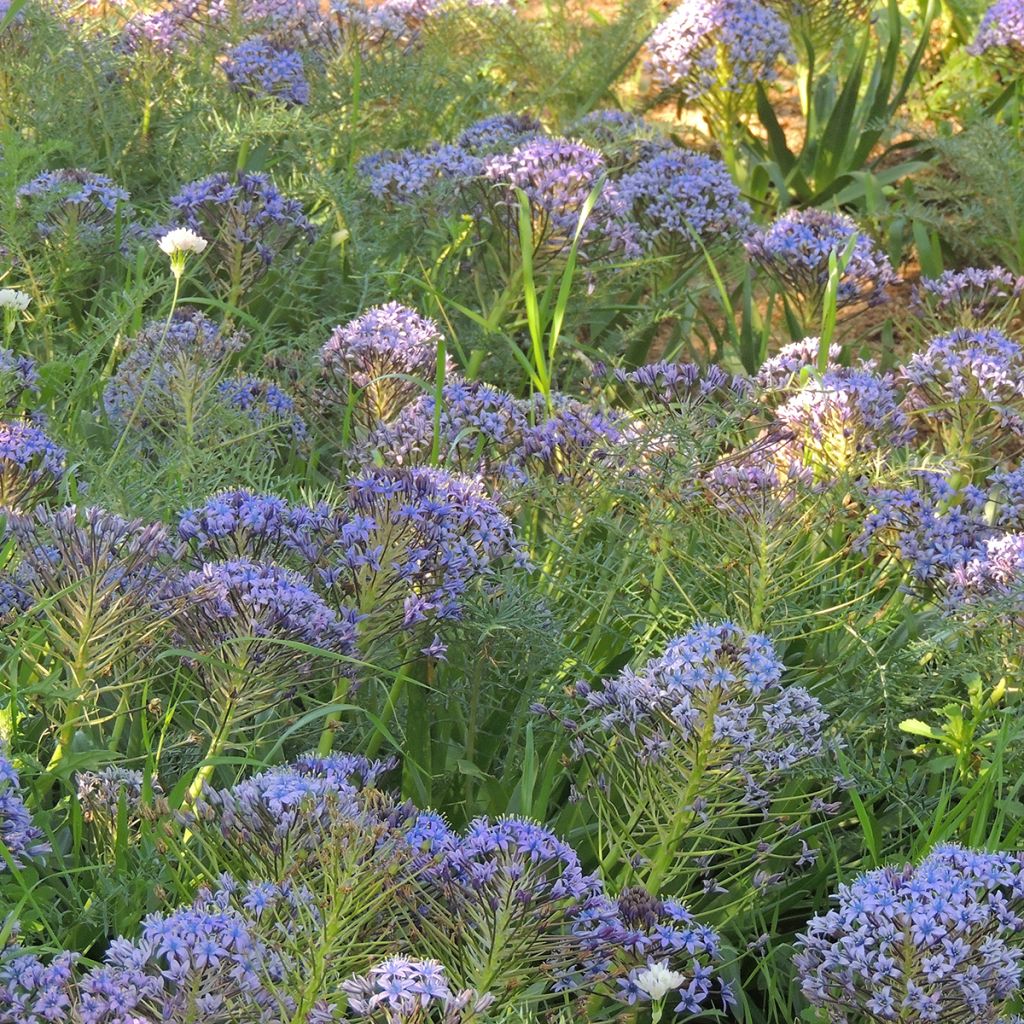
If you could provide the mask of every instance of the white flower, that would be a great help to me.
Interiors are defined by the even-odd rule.
[[[687,981],[686,975],[669,969],[667,959],[650,964],[636,975],[635,980],[636,985],[654,1001],[662,999],[668,992],[681,988]]]
[[[176,256],[189,253],[200,254],[205,250],[208,244],[207,240],[188,228],[178,228],[167,233],[161,237],[158,244],[161,250],[172,259]]]
[[[27,293],[16,289],[0,289],[0,308],[9,309],[17,311],[24,311],[30,303],[31,299]]]

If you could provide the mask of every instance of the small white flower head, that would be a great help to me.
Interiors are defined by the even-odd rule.
[[[667,959],[649,964],[647,968],[637,973],[635,980],[636,985],[654,1001],[659,1001],[669,992],[681,988],[687,981],[686,975],[669,969]]]
[[[178,228],[168,232],[161,237],[158,244],[161,250],[166,254],[171,257],[181,254],[201,254],[208,246],[208,241],[189,228]]]
[[[27,293],[16,289],[6,289],[0,289],[0,308],[20,312],[24,311],[29,306],[31,299]]]
[[[172,272],[176,278],[180,278],[183,273],[187,257],[191,254],[201,254],[206,248],[208,244],[207,240],[188,228],[178,228],[168,232],[161,237],[158,244],[161,250],[168,255],[170,259]]]

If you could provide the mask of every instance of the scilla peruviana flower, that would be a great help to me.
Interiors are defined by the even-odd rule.
[[[170,257],[172,272],[176,278],[180,278],[184,270],[186,259],[189,254],[201,254],[208,246],[207,240],[189,228],[177,228],[168,232],[161,237],[158,243],[160,249]]]

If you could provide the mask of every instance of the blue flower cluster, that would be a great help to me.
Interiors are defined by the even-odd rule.
[[[714,976],[711,965],[721,958],[720,938],[713,929],[697,921],[679,901],[658,899],[641,886],[631,886],[623,890],[616,899],[603,896],[590,900],[573,925],[573,931],[581,946],[583,957],[578,967],[579,975],[572,979],[572,986],[594,984],[610,978],[617,981],[616,998],[629,1005],[661,999],[670,991],[678,1002],[672,1003],[674,1012],[692,1014],[707,1009],[713,995],[727,1005],[733,1001],[728,985]],[[658,973],[664,975],[654,984]]]
[[[118,765],[112,765],[96,771],[88,770],[77,773],[75,779],[76,797],[82,810],[83,819],[93,828],[102,841],[113,842],[118,835],[120,813],[123,806],[129,831],[121,837],[121,841],[131,841],[143,813],[147,786],[152,797],[157,801],[163,797],[163,790],[157,778],[146,778],[142,771],[129,769]]]
[[[265,173],[242,173],[236,176],[225,173],[217,173],[184,186],[170,201],[173,214],[172,227],[187,227],[209,241],[220,262],[206,260],[220,280],[226,278],[236,291],[242,291],[265,273],[279,256],[301,240],[312,241],[317,230],[306,217],[300,202],[281,193]]]
[[[280,48],[266,38],[257,36],[246,40],[229,49],[224,56],[223,67],[228,80],[235,89],[254,96],[268,97],[290,106],[302,106],[309,101],[310,90],[301,54],[293,50]]]
[[[623,454],[627,435],[625,419],[620,415],[562,395],[552,395],[552,408],[548,411],[542,399],[520,399],[489,385],[456,377],[442,387],[440,411],[433,395],[424,395],[407,406],[400,416],[370,432],[365,445],[395,465],[421,465],[430,463],[436,434],[440,464],[482,479],[499,489],[520,485],[543,474],[559,480],[581,479],[606,459]]]
[[[195,309],[181,307],[175,310],[169,322],[151,321],[125,345],[126,353],[104,389],[103,400],[105,411],[112,421],[122,427],[132,425],[135,430],[149,430],[156,434],[172,434],[186,419],[186,410],[220,372],[231,356],[242,348],[245,338],[243,334],[222,332],[219,326]]]
[[[239,412],[261,433],[280,434],[288,441],[301,442],[307,437],[307,426],[303,418],[296,413],[294,398],[273,381],[248,375],[224,379],[216,385],[215,394],[227,409]]]
[[[265,696],[268,686],[276,690],[280,698],[287,696],[287,684],[310,679],[316,662],[327,652],[348,657],[355,653],[357,613],[347,608],[332,609],[303,577],[278,566],[238,559],[229,561],[205,563],[201,569],[187,572],[173,583],[174,608],[173,627],[189,650],[212,657],[200,665],[200,671],[223,688],[222,698],[240,702],[257,694]]]
[[[799,385],[818,367],[820,339],[816,337],[807,337],[801,340],[782,346],[776,354],[766,359],[761,365],[755,377],[755,383],[771,397],[772,392],[782,398],[791,387]],[[825,371],[833,371],[839,368],[839,360],[842,350],[838,344],[832,343],[828,348]]]
[[[985,269],[971,267],[957,271],[946,271],[937,278],[922,278],[919,286],[915,287],[913,297],[915,307],[937,333],[944,333],[956,328],[998,327],[1005,330],[1020,308],[1021,297],[1024,292],[1024,276],[1018,276],[999,266]]]
[[[18,354],[4,347],[0,347],[0,408],[9,411],[23,409],[30,397],[36,397],[39,392],[39,376],[36,361],[30,357]]]
[[[784,459],[815,467],[830,473],[858,467],[858,456],[868,452],[880,452],[884,457],[908,443],[915,434],[900,403],[892,374],[879,375],[867,364],[857,368],[837,367],[810,378],[776,409],[776,418],[788,434],[786,450],[781,453]]]
[[[673,410],[683,407],[691,408],[708,404],[723,412],[732,406],[749,402],[754,396],[752,382],[744,376],[730,374],[717,365],[704,367],[692,362],[673,363],[661,361],[647,364],[635,370],[616,369],[613,376],[616,381],[631,385],[646,404]]]
[[[615,108],[601,108],[590,112],[570,125],[569,135],[600,151],[613,171],[626,171],[641,160],[648,159],[661,151],[670,151],[674,148],[672,142],[661,128],[639,115]]]
[[[391,957],[370,969],[365,975],[356,976],[343,983],[342,988],[348,998],[347,1016],[343,1020],[379,1022],[383,1024],[425,1024],[430,1021],[439,1024],[459,1024],[473,1020],[494,1002],[494,997],[467,989],[453,993],[443,967],[438,961],[413,959],[408,957]],[[325,1018],[322,1024],[330,1024],[335,1018]],[[311,1020],[309,1024],[320,1024],[319,1020]]]
[[[446,962],[466,964],[458,983],[498,995],[503,1002],[514,995],[524,973],[553,982],[577,962],[580,947],[569,926],[588,901],[603,892],[598,878],[583,873],[576,851],[548,830],[529,819],[511,817],[492,821],[483,818],[473,821],[461,836],[448,830],[436,818],[428,817],[426,831],[421,823],[410,831],[409,839],[432,857],[426,876],[429,881],[425,892],[430,914],[449,929],[445,942],[451,953]]]
[[[351,405],[357,422],[365,427],[388,423],[414,401],[435,378],[439,351],[443,338],[440,328],[434,321],[397,302],[393,302],[371,309],[345,325],[337,327],[321,349],[320,356],[330,400],[343,406]],[[446,376],[453,374],[452,363],[445,359]]]
[[[1024,4],[1019,0],[997,0],[988,9],[982,19],[975,37],[969,48],[969,52],[979,56],[994,57],[1005,57],[1015,62],[1019,61],[1021,53],[1024,52]]]
[[[872,542],[878,543],[892,551],[906,564],[913,578],[922,583],[939,584],[948,572],[983,553],[982,544],[991,531],[983,515],[985,496],[971,489],[959,494],[941,474],[920,474],[922,487],[877,490],[869,496],[872,510],[864,517],[862,531],[854,546],[863,551]]]
[[[305,856],[322,852],[325,844],[344,841],[338,826],[370,830],[370,818],[365,803],[359,799],[359,791],[377,786],[381,777],[395,767],[394,760],[370,760],[354,755],[334,754],[321,757],[310,754],[300,758],[293,763],[268,770],[240,781],[230,788],[217,790],[206,784],[185,819],[188,826],[208,842],[214,839],[232,849],[246,848],[247,855],[268,878],[279,879],[300,872]]]
[[[469,585],[509,559],[522,558],[510,520],[475,482],[427,467],[401,470],[370,470],[350,481],[345,502],[338,506],[289,506],[276,497],[239,491],[214,496],[202,507],[182,514],[179,535],[196,551],[198,558],[267,559],[295,567],[336,606],[358,608],[361,636],[365,643],[414,627],[429,618],[458,618]]]
[[[363,158],[358,165],[359,174],[365,179],[369,192],[376,198],[394,206],[432,202],[437,209],[446,212],[452,207],[462,186],[478,177],[482,168],[481,158],[458,145],[436,144],[422,151],[411,149],[382,151]]]
[[[285,973],[280,955],[259,936],[259,918],[276,910],[295,919],[303,911],[302,894],[284,887],[253,883],[241,887],[225,878],[220,889],[202,891],[192,907],[146,917],[138,940],[114,939],[102,964],[75,978],[73,955],[61,953],[46,965],[37,955],[15,948],[0,966],[0,1023],[9,1024],[62,1020],[82,1024],[127,1024],[147,1020],[189,1020],[198,1012],[208,1021],[244,1020],[253,1024],[282,1024],[291,1018],[289,1000],[277,991]]]
[[[789,295],[798,297],[818,311],[828,283],[830,256],[839,261],[852,241],[853,245],[839,283],[836,299],[839,307],[859,303],[877,304],[887,300],[886,289],[897,281],[897,276],[886,257],[869,237],[861,233],[855,222],[846,215],[816,208],[784,213],[770,227],[751,236],[746,243],[748,254],[779,282]]]
[[[40,501],[54,494],[64,478],[66,451],[51,440],[43,430],[26,420],[0,421],[0,510],[27,510]]]
[[[390,43],[408,51],[419,42],[424,30],[447,15],[456,15],[470,11],[490,12],[503,10],[509,6],[509,0],[379,0],[331,0],[330,9],[343,35],[354,37],[365,47],[379,47]]]
[[[0,847],[7,856],[0,856],[0,875],[8,870],[8,856],[18,868],[48,852],[49,848],[42,831],[35,826],[19,789],[20,781],[18,773],[8,758],[2,745],[0,745]]]
[[[507,152],[494,154],[484,159],[481,176],[491,187],[487,194],[492,224],[509,240],[518,239],[519,207],[518,190],[525,194],[529,204],[535,256],[538,260],[565,257],[578,232],[584,205],[596,188],[600,193],[579,234],[580,257],[593,259],[614,255],[630,257],[639,254],[635,233],[627,215],[627,207],[617,185],[607,177],[608,169],[602,154],[580,143],[563,138],[539,136],[523,142]]]
[[[156,9],[139,11],[126,19],[121,30],[120,48],[126,52],[136,53],[146,50],[168,57],[184,56],[213,30],[229,31],[233,25],[260,30],[279,43],[294,46],[322,40],[327,26],[318,0],[170,0]]]
[[[594,686],[577,683],[573,710],[559,719],[570,732],[572,753],[591,771],[585,793],[616,826],[618,842],[624,843],[640,873],[659,883],[700,868],[685,852],[698,835],[703,857],[713,857],[717,833],[738,815],[765,815],[765,848],[781,858],[787,843],[801,832],[800,818],[809,812],[812,800],[800,796],[788,809],[788,820],[768,824],[781,789],[797,769],[809,769],[829,748],[826,732],[828,716],[817,699],[801,687],[781,685],[782,663],[769,639],[725,623],[700,625],[668,642],[663,654]],[[731,857],[729,871],[754,870],[750,864],[739,868]]]
[[[814,1005],[827,1008],[832,1020],[866,1020],[873,1024],[954,1021],[994,1021],[1020,990],[1023,956],[1018,944],[1024,927],[1024,855],[980,852],[944,845],[933,851],[919,866],[887,867],[871,871],[838,889],[837,908],[813,919],[799,941],[795,961],[805,995]]]
[[[654,31],[648,40],[645,69],[658,89],[679,91],[687,101],[703,100],[722,87],[728,93],[741,93],[753,84],[772,82],[777,75],[779,62],[794,58],[787,25],[769,8],[756,0],[692,0],[678,6]]]
[[[943,432],[949,454],[960,454],[973,449],[996,451],[1007,438],[1024,438],[1024,348],[999,330],[959,328],[931,341],[923,352],[914,353],[901,369],[900,378],[908,389],[907,406],[920,416],[923,425]]]
[[[16,189],[17,206],[26,208],[35,221],[39,236],[50,241],[73,239],[89,245],[114,242],[120,244],[134,231],[130,194],[106,176],[81,169],[60,169],[46,172]],[[120,226],[120,236],[114,233]]]
[[[618,188],[622,199],[636,225],[640,243],[646,252],[684,254],[700,258],[702,249],[732,242],[744,237],[750,230],[751,211],[723,163],[703,154],[666,146],[641,160],[618,181]]]

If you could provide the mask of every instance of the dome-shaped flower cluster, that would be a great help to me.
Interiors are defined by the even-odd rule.
[[[919,866],[887,867],[868,872],[838,890],[837,908],[813,919],[799,942],[795,961],[805,995],[815,1005],[827,1008],[835,1019],[861,1019],[872,1022],[993,1021],[1020,989],[1023,954],[1018,945],[1024,922],[1024,855],[980,852],[945,845],[932,852]]]

